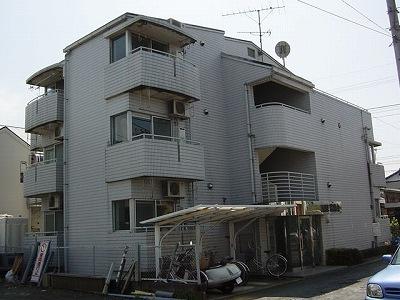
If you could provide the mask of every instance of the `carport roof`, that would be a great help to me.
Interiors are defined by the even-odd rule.
[[[294,207],[294,205],[200,205],[202,204],[196,206],[146,220],[139,223],[143,224],[166,225],[175,225],[187,222],[194,222],[198,224],[215,223],[222,223],[232,221],[236,222],[265,216],[268,215],[278,215],[288,208]]]

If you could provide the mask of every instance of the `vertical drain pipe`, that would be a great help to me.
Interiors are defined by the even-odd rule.
[[[247,132],[250,162],[250,167],[251,189],[252,196],[253,200],[253,204],[257,202],[256,187],[255,181],[254,166],[254,159],[253,148],[252,139],[254,136],[252,132],[251,126],[250,113],[250,108],[248,92],[249,94],[249,88],[247,83],[244,84],[245,93],[246,115]]]
[[[68,141],[67,128],[67,112],[68,94],[68,90],[69,86],[68,81],[69,76],[68,75],[69,51],[65,54],[64,69],[64,98],[63,121],[63,128],[64,132],[63,147],[63,217],[64,229],[63,233],[64,235],[63,242],[64,252],[63,250],[64,256],[64,271],[68,273],[68,237],[67,239],[68,234],[68,230],[67,211],[68,207],[67,194],[68,185],[67,176],[67,145]]]

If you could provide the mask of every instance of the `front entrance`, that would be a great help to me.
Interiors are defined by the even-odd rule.
[[[322,252],[321,218],[318,214],[311,216],[292,216],[278,217],[275,222],[275,233],[277,244],[277,252],[283,254],[288,260],[288,264],[290,268],[303,268],[309,266],[315,266],[321,264]]]

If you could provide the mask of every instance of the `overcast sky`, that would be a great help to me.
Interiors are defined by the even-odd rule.
[[[255,18],[256,14],[226,17],[221,16],[225,13],[274,6],[286,6],[263,14],[263,31],[271,30],[271,35],[263,38],[264,49],[277,59],[273,48],[278,41],[285,40],[291,45],[291,52],[287,60],[287,65],[294,73],[311,81],[319,88],[365,108],[375,107],[389,104],[400,103],[400,96],[393,50],[390,37],[350,23],[317,10],[296,0],[276,0],[270,1],[250,0],[242,1],[222,0],[180,1],[176,0],[162,1],[144,0],[70,0],[66,1],[50,0],[16,0],[0,2],[0,35],[2,39],[0,50],[0,124],[24,126],[24,109],[27,102],[37,96],[38,91],[29,89],[25,82],[26,78],[38,70],[63,59],[63,47],[125,12],[129,12],[164,18],[171,17],[180,21],[224,30],[226,35],[251,40],[258,44],[258,36],[238,33],[240,31],[257,31],[257,25],[250,17]],[[383,143],[378,152],[378,161],[384,163],[387,174],[400,168],[400,105],[391,109],[373,110],[375,139]],[[379,31],[389,27],[386,5],[386,1],[366,0],[345,0],[349,3],[380,26],[370,22],[351,8],[343,0],[304,0],[309,3]],[[22,131],[18,132],[26,138]]]

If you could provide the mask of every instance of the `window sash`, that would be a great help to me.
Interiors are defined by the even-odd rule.
[[[114,144],[122,142],[127,140],[127,112],[117,115],[111,117],[111,128],[112,144]]]
[[[125,33],[111,40],[111,62],[114,62],[119,60],[125,57],[126,55],[126,38]]]
[[[124,199],[126,200],[120,200],[112,201],[112,211],[113,225],[113,229],[114,231],[125,230],[130,230],[130,203],[129,199]]]

